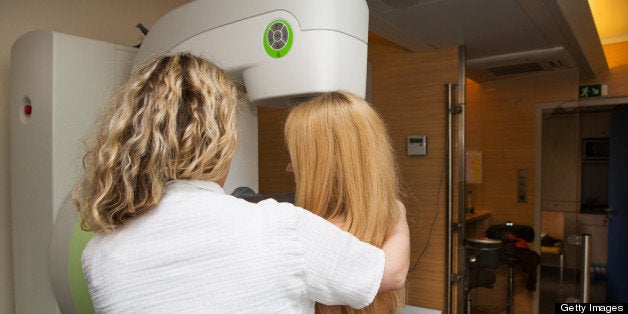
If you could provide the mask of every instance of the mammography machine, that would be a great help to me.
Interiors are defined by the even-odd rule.
[[[70,193],[81,172],[82,139],[87,136],[109,93],[127,76],[131,68],[158,54],[186,51],[208,58],[243,82],[251,105],[242,112],[239,123],[240,141],[225,188],[228,193],[240,185],[258,189],[257,119],[256,106],[289,106],[294,100],[324,91],[347,90],[364,97],[366,86],[366,67],[368,24],[368,8],[364,0],[259,0],[235,1],[199,0],[185,5],[163,16],[150,31],[139,49],[47,31],[34,31],[21,36],[13,46],[11,66],[11,195],[16,313],[83,313],[92,311],[80,265],[81,251],[91,236],[78,227]]]

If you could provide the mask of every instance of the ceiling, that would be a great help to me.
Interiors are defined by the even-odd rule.
[[[628,10],[628,0],[589,0],[590,4],[584,0],[367,0],[370,11],[370,29],[396,43],[412,51],[423,51],[465,44],[468,75],[481,81],[500,78],[487,70],[498,68],[511,74],[532,69],[531,64],[538,61],[542,69],[551,70],[578,67],[581,79],[588,79],[604,73],[608,68],[601,44],[628,40],[628,20],[623,16]],[[596,28],[595,21],[601,25]],[[602,17],[596,16],[594,20],[593,13]]]
[[[602,44],[607,44],[625,41],[628,41],[628,18],[626,18],[626,14],[628,11],[628,0],[588,0],[595,22]]]

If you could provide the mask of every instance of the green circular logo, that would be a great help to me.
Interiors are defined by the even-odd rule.
[[[277,58],[284,57],[291,49],[293,38],[293,32],[288,22],[284,20],[278,19],[271,22],[266,28],[264,34],[264,47],[266,52],[270,57]]]

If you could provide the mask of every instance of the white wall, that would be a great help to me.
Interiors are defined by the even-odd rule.
[[[23,34],[32,30],[44,29],[126,45],[133,46],[141,42],[143,35],[135,26],[139,22],[149,28],[165,13],[189,1],[190,0],[110,0],[106,1],[92,0],[77,1],[73,0],[0,0],[0,314],[14,313],[13,276],[11,233],[9,137],[9,124],[10,62],[11,48],[15,40]]]

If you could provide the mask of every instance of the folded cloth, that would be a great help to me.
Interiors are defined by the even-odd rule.
[[[525,239],[520,238],[510,233],[507,234],[508,240],[514,241],[516,247],[518,248],[527,249],[529,248]]]

